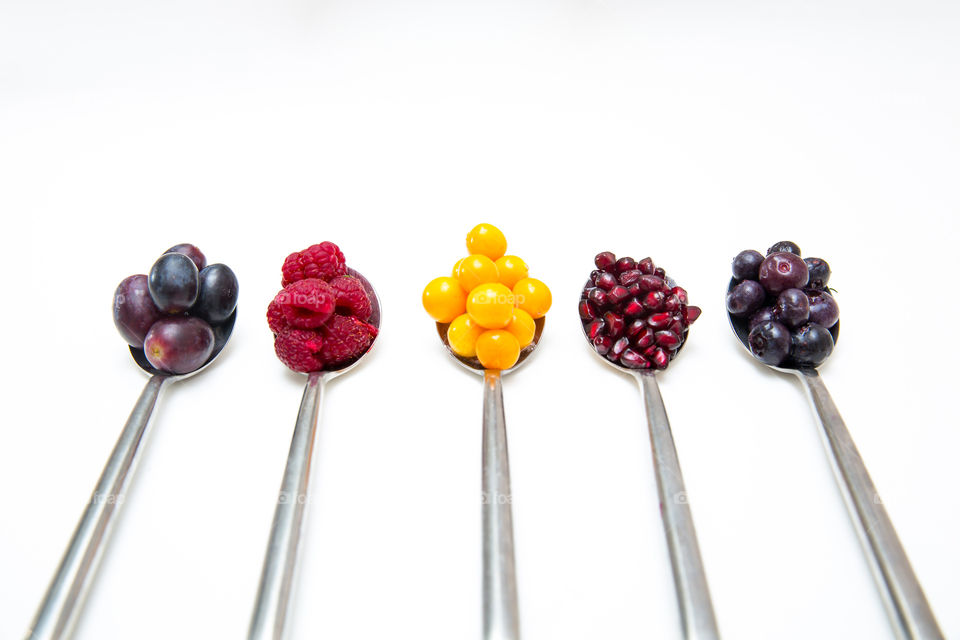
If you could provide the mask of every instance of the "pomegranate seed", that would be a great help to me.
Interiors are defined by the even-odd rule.
[[[646,257],[637,263],[637,267],[641,272],[645,274],[650,275],[654,274],[655,270],[655,265],[650,257]]]
[[[686,320],[688,324],[692,324],[702,313],[702,309],[696,306],[687,306],[685,314]]]
[[[650,368],[651,365],[649,361],[641,355],[631,349],[626,349],[621,356],[620,361],[625,367],[633,369],[645,369]]]
[[[631,338],[634,338],[643,332],[647,328],[645,321],[641,319],[637,319],[632,322],[627,326],[625,331],[627,336]]]
[[[629,292],[631,296],[637,296],[641,293],[641,289],[637,283],[633,283],[627,287]]]
[[[662,279],[652,275],[644,275],[638,282],[642,291],[660,291],[665,283]]]
[[[623,317],[610,311],[609,311],[604,314],[604,322],[607,335],[617,338],[622,334],[625,327],[625,322]]]
[[[579,304],[579,312],[581,319],[585,321],[594,319],[597,315],[597,312],[593,305],[587,300],[581,300]]]
[[[668,326],[673,320],[671,313],[654,313],[646,320],[649,326],[655,329],[662,329]]]
[[[661,349],[654,344],[642,350],[643,355],[648,358],[652,359],[656,352]]]
[[[591,340],[596,338],[602,334],[605,326],[604,320],[600,318],[595,318],[588,326],[588,334]]]
[[[635,346],[640,349],[645,349],[651,347],[655,341],[655,334],[653,330],[648,327],[645,328],[643,333],[639,334],[634,341]]]
[[[688,296],[686,290],[681,287],[676,286],[671,289],[671,293],[675,295],[679,298],[681,303],[688,304]]]
[[[645,310],[642,304],[635,298],[631,298],[623,307],[623,312],[626,317],[637,317],[643,314]]]
[[[609,360],[616,361],[629,346],[629,340],[624,337],[615,341],[606,356]]]
[[[615,266],[616,258],[612,252],[603,252],[596,255],[595,260],[595,264],[598,269],[606,271]]]
[[[663,349],[657,348],[652,357],[653,365],[660,369],[665,369],[669,362],[669,357]]]
[[[677,335],[681,335],[685,330],[685,328],[681,322],[675,320],[669,325],[667,329]]]
[[[604,355],[608,353],[613,343],[613,341],[610,337],[601,335],[596,337],[593,341],[594,348],[600,355]]]
[[[670,294],[666,299],[664,303],[664,310],[671,312],[677,311],[681,308],[681,303],[679,297],[674,294]]]
[[[656,343],[660,346],[669,349],[673,349],[679,347],[681,343],[681,341],[677,334],[671,331],[668,330],[664,331],[658,331],[655,335]]]
[[[636,262],[632,258],[628,257],[624,257],[619,259],[616,263],[616,272],[619,274],[625,273],[624,272],[636,269]]]
[[[598,287],[606,291],[609,291],[619,284],[616,277],[612,273],[606,272],[601,272],[598,276],[595,283]]]
[[[629,286],[637,282],[643,277],[643,273],[637,269],[634,269],[623,272],[619,277],[620,285]]]
[[[593,288],[588,295],[588,300],[593,304],[596,309],[601,309],[607,306],[608,302],[607,294],[601,288]]]
[[[661,278],[666,278],[666,273],[664,269],[659,267],[657,267],[654,271],[654,275],[655,275]]]
[[[664,309],[664,303],[665,299],[663,293],[659,291],[650,291],[645,296],[642,303],[645,308],[654,311],[659,311]]]
[[[625,300],[630,297],[629,290],[621,285],[616,285],[607,294],[607,299],[611,305],[618,306]]]

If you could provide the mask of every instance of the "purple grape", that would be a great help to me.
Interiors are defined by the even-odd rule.
[[[182,243],[174,246],[165,251],[164,254],[177,253],[185,255],[193,261],[199,271],[206,267],[206,259],[203,253],[195,245],[187,243]]]
[[[832,352],[834,345],[833,337],[827,329],[818,324],[811,323],[805,325],[795,332],[792,338],[792,345],[791,354],[794,360],[802,366],[807,365],[817,366],[827,359]]]
[[[759,276],[759,268],[765,257],[757,251],[753,250],[746,250],[739,253],[734,259],[732,265],[733,276],[739,280],[757,280]]]
[[[839,307],[833,296],[824,291],[813,291],[808,294],[810,305],[809,321],[827,328],[834,326],[839,318]]]
[[[142,348],[146,336],[150,328],[161,316],[149,293],[147,276],[142,274],[126,277],[117,287],[114,298],[113,317],[116,327],[125,341],[130,345],[137,348]]]
[[[163,255],[156,261],[151,269],[148,280],[148,284],[151,297],[161,312],[169,314],[175,314],[185,312],[196,302],[199,290],[199,272],[193,260],[181,253],[168,253]]]
[[[778,316],[781,322],[792,328],[798,327],[804,324],[808,321],[810,313],[810,305],[809,300],[805,293],[799,289],[792,288],[784,291],[779,294],[776,307]]]
[[[763,304],[766,294],[763,288],[758,282],[751,280],[744,280],[735,286],[728,294],[726,300],[726,308],[732,314],[738,316],[744,316],[751,313],[759,308]]]
[[[809,275],[806,263],[798,256],[792,253],[784,252],[778,252],[769,255],[762,263],[759,270],[759,282],[769,293],[778,294],[787,289],[804,287],[807,283]]]
[[[153,324],[144,341],[144,352],[151,365],[160,370],[176,374],[183,374],[198,370],[209,358],[214,348],[214,332],[206,322],[196,317],[175,316],[162,318]]]
[[[766,322],[755,327],[749,334],[747,342],[751,352],[757,359],[769,365],[777,366],[783,363],[790,355],[791,345],[791,335],[787,328],[778,322]]]
[[[226,265],[217,263],[207,266],[199,273],[200,287],[197,301],[191,309],[191,314],[201,318],[212,324],[218,324],[226,320],[233,312],[237,305],[239,288],[237,278],[233,271]]]

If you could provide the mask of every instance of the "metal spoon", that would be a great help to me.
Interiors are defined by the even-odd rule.
[[[784,367],[765,365],[772,369],[798,376],[821,426],[821,435],[840,489],[872,570],[896,635],[901,640],[933,640],[944,638],[933,613],[862,459],[816,367]],[[734,333],[749,353],[747,321],[728,315]],[[839,320],[829,331],[836,342],[839,335]],[[728,292],[740,282],[734,278],[729,283]]]
[[[226,321],[214,329],[215,342],[211,356],[203,366],[189,374],[172,374],[156,370],[147,360],[143,350],[130,346],[130,352],[138,366],[150,376],[104,468],[84,513],[76,528],[64,555],[25,637],[29,640],[57,640],[69,638],[72,634],[87,595],[91,587],[118,509],[123,504],[126,491],[141,453],[153,411],[161,392],[168,384],[194,376],[209,367],[222,351],[233,331],[237,313],[236,309]]]
[[[639,370],[626,368],[597,353],[591,344],[590,349],[593,354],[609,366],[634,376],[642,393],[648,425],[662,519],[670,556],[684,637],[690,640],[718,640],[720,636],[717,624],[678,457],[666,411],[656,378],[657,371],[652,369]],[[595,286],[589,279],[583,288]],[[590,344],[590,338],[584,325],[584,334]],[[686,344],[684,340],[678,351]]]
[[[437,330],[444,345],[451,356],[465,368],[483,376],[482,493],[483,583],[483,636],[485,640],[518,640],[520,636],[513,535],[509,463],[501,376],[519,368],[531,356],[540,340],[545,322],[543,317],[535,320],[535,334],[532,342],[521,351],[517,363],[511,368],[503,371],[485,369],[477,358],[465,358],[456,354],[450,347],[447,337],[448,323],[436,323]]]
[[[284,636],[286,624],[289,617],[303,520],[307,501],[307,494],[320,404],[326,382],[355,368],[369,354],[369,350],[355,361],[327,370],[307,374],[307,380],[293,434],[273,520],[248,634],[249,640],[281,640]],[[372,314],[368,322],[379,330],[381,322],[381,310],[378,296],[369,281],[359,273],[348,267],[347,273],[361,281],[371,301]]]

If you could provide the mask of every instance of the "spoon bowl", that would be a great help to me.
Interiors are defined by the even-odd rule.
[[[449,355],[453,357],[461,366],[478,374],[483,375],[485,369],[477,357],[466,358],[455,353],[450,346],[447,337],[447,331],[450,323],[441,323],[437,322],[436,328],[442,342]],[[503,375],[514,371],[527,361],[535,350],[541,338],[545,322],[545,316],[535,320],[535,333],[532,342],[521,350],[517,362],[509,369],[501,371]]]
[[[174,374],[157,369],[150,364],[142,348],[129,346],[129,350],[135,362],[143,371],[152,376],[163,376],[172,381],[185,379],[194,376],[210,366],[223,350],[232,334],[235,325],[237,314],[237,308],[224,322],[212,327],[214,336],[214,346],[210,356],[204,364],[194,371],[183,374]]]

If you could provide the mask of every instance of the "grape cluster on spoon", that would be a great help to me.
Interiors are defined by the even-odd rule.
[[[185,374],[197,370],[208,360],[215,346],[215,328],[227,321],[234,312],[238,299],[238,281],[233,271],[222,263],[207,265],[205,255],[193,244],[179,244],[169,249],[155,262],[148,275],[132,275],[123,280],[117,288],[114,297],[113,318],[118,331],[130,346],[141,349],[152,366],[161,371],[176,374]]]
[[[839,308],[827,286],[831,273],[828,263],[820,258],[801,258],[800,248],[794,242],[782,241],[769,248],[766,257],[754,250],[744,250],[733,259],[732,268],[736,283],[727,294],[726,306],[734,322],[748,331],[747,344],[752,354],[764,363],[775,366],[798,367],[816,367],[828,358],[834,348],[834,335],[831,331],[839,321]]]

